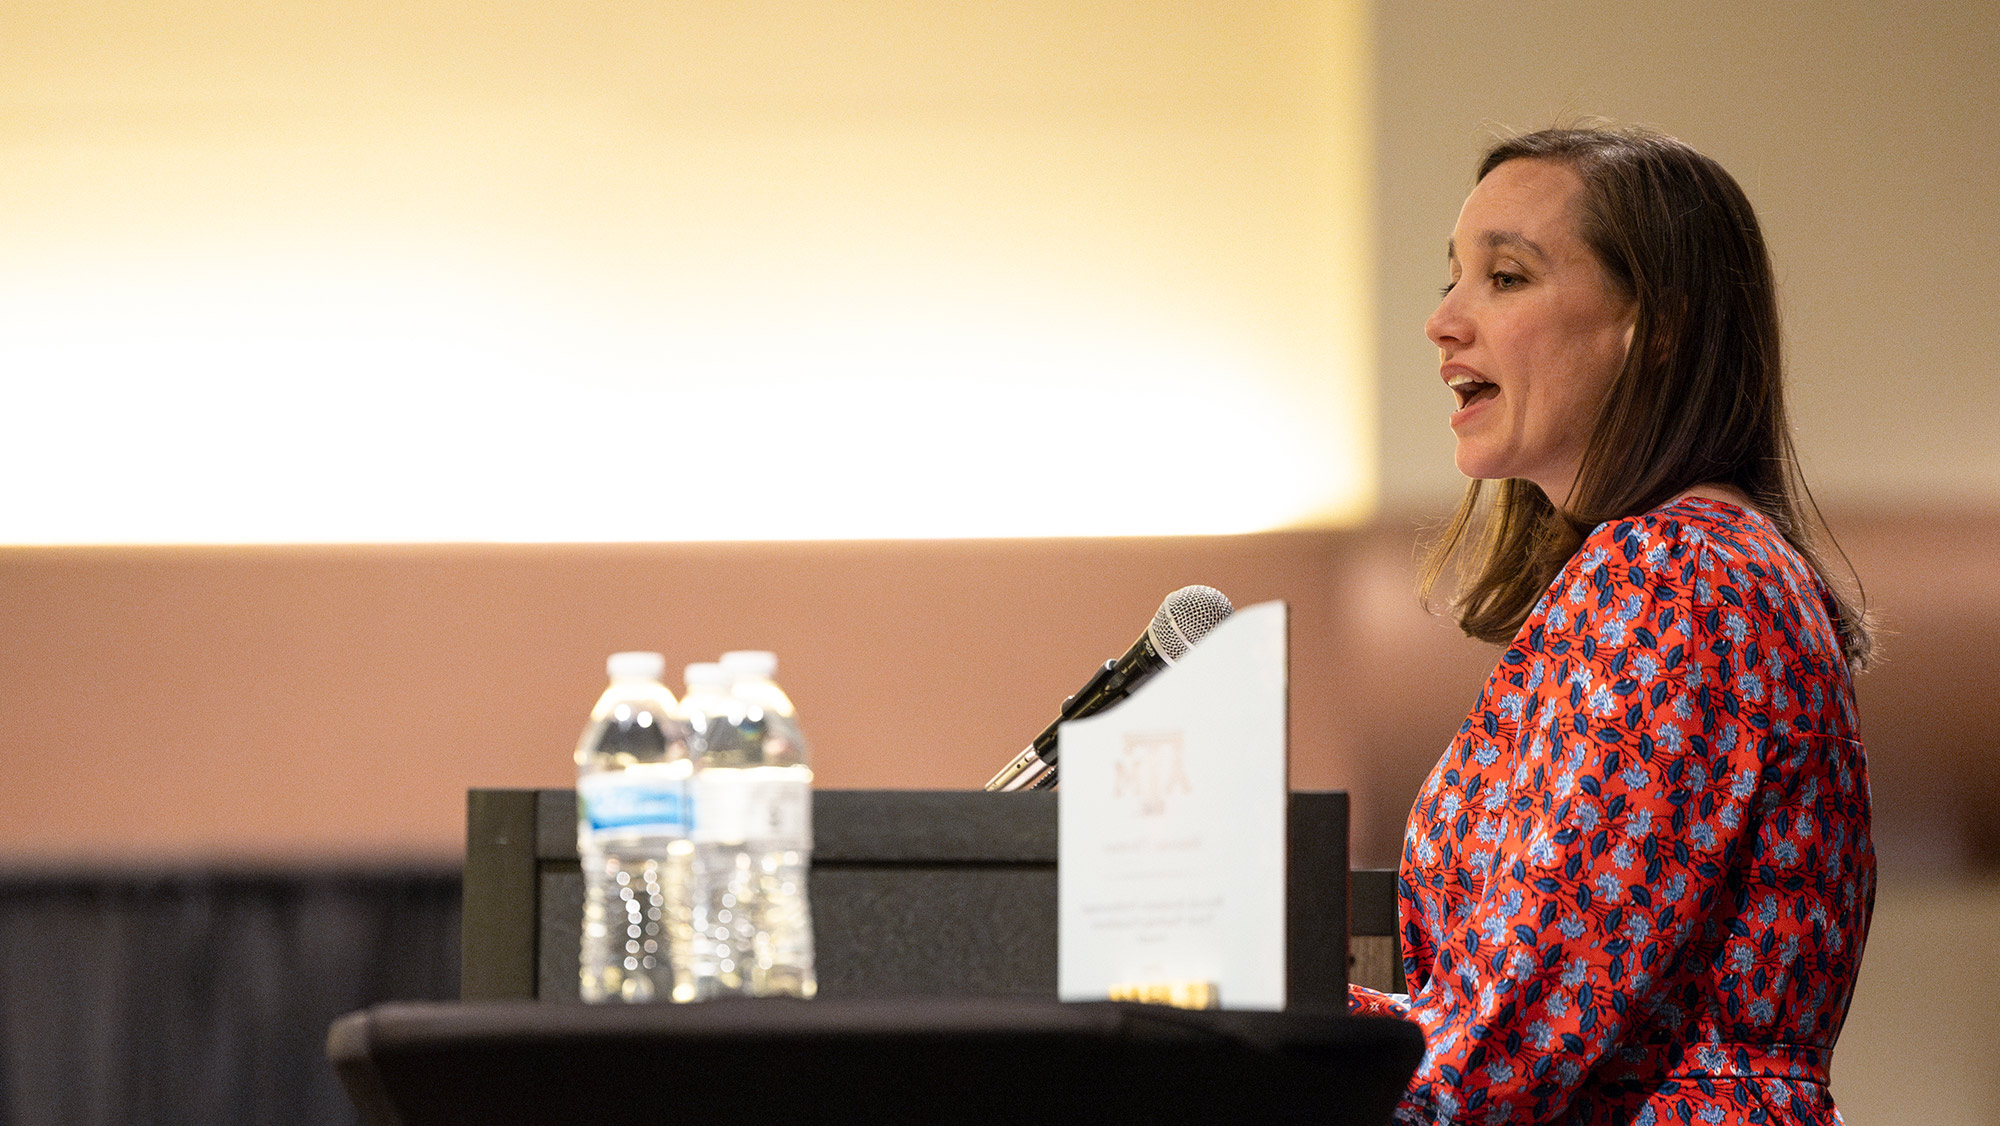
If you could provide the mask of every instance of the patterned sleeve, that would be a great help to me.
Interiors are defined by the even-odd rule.
[[[1382,1016],[1409,1019],[1409,995],[1383,992],[1371,988],[1350,983],[1348,987],[1349,1011],[1351,1015],[1364,1016]]]
[[[1476,848],[1472,868],[1485,878],[1458,918],[1428,920],[1435,961],[1428,981],[1412,982],[1411,1017],[1425,1028],[1427,1052],[1400,1113],[1400,1121],[1535,1122],[1560,1116],[1584,1076],[1667,999],[1664,986],[1697,933],[1696,921],[1720,893],[1742,841],[1760,769],[1756,739],[1738,739],[1707,704],[1718,675],[1711,613],[1699,603],[1687,552],[1662,550],[1657,527],[1635,519],[1593,533],[1546,598],[1546,610],[1503,661],[1503,676],[1471,718],[1473,756],[1499,753],[1477,736],[1515,727],[1517,755],[1511,777],[1488,789],[1446,771],[1443,784],[1460,787],[1442,827]]]

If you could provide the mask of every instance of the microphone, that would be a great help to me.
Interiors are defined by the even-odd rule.
[[[1049,724],[1026,749],[988,782],[985,790],[1004,792],[1051,788],[1057,784],[1057,733],[1060,723],[1089,716],[1119,702],[1156,673],[1175,662],[1234,611],[1228,598],[1209,586],[1191,585],[1172,592],[1162,603],[1148,627],[1121,657],[1104,663],[1082,689],[1064,701],[1057,719]]]

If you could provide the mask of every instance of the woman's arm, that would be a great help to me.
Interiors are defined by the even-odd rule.
[[[1350,1014],[1360,1016],[1384,1016],[1408,1019],[1410,1006],[1409,995],[1384,992],[1350,983],[1348,989]]]

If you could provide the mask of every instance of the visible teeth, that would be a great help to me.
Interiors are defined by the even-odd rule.
[[[1457,397],[1459,407],[1463,408],[1486,389],[1496,386],[1488,381],[1467,375],[1459,375],[1451,378],[1448,382],[1448,387]]]

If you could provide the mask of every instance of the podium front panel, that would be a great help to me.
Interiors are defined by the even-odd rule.
[[[831,999],[909,996],[1043,998],[1056,996],[1056,794],[1044,793],[991,794],[977,791],[821,791],[814,792],[815,847],[810,882],[820,996]],[[583,886],[576,848],[574,793],[567,790],[474,790],[469,794],[462,986],[466,1000],[577,999]],[[1347,957],[1347,801],[1344,792],[1292,793],[1288,869],[1288,995],[1292,1007],[1345,1007]]]

